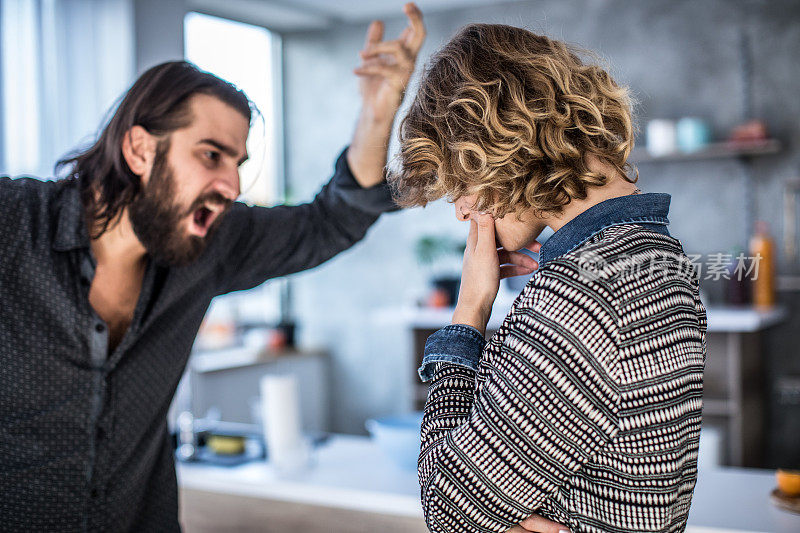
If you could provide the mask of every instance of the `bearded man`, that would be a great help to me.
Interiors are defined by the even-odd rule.
[[[239,167],[247,158],[246,145],[251,119],[251,101],[234,86],[185,62],[164,63],[144,72],[127,93],[92,147],[60,162],[69,177],[58,181],[0,178],[0,496],[0,528],[4,531],[179,531],[176,475],[166,414],[204,314],[213,296],[257,286],[266,280],[314,267],[359,241],[382,212],[395,208],[383,176],[392,123],[425,36],[421,13],[412,3],[404,8],[410,24],[397,40],[383,42],[383,26],[376,22],[370,26],[357,75],[361,77],[362,108],[353,139],[336,162],[334,176],[310,203],[296,206],[250,207],[235,201],[240,194]]]

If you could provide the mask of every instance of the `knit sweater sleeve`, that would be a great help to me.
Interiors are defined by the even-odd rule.
[[[608,294],[601,284],[580,279],[579,273],[570,267],[537,273],[530,300],[516,309],[509,324],[509,330],[498,353],[481,364],[486,366],[486,378],[476,388],[476,371],[441,361],[435,364],[423,421],[419,473],[423,509],[428,526],[433,533],[503,532],[530,516],[618,433],[620,394],[616,379],[618,320]]]

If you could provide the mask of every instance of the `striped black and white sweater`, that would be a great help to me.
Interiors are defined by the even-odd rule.
[[[425,517],[431,532],[502,532],[535,513],[568,526],[572,532],[667,532],[684,531],[696,480],[706,342],[706,313],[699,297],[697,269],[688,261],[679,240],[636,224],[617,224],[599,231],[571,251],[543,264],[520,294],[498,331],[483,347],[477,372],[463,366],[444,362],[435,362],[423,422],[419,473]],[[460,343],[484,343],[477,330],[459,325],[446,327],[429,339],[429,348],[444,338],[460,337]]]

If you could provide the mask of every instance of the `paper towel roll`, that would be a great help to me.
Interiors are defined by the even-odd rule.
[[[262,377],[260,383],[262,418],[268,459],[277,469],[287,471],[294,470],[304,467],[308,461],[308,448],[301,431],[299,400],[297,388],[297,378],[293,375],[273,375],[269,374]]]

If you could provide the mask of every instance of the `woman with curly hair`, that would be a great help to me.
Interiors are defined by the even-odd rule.
[[[667,229],[670,195],[641,192],[635,185],[638,177],[627,161],[634,142],[628,93],[601,68],[585,61],[568,45],[516,27],[482,24],[467,26],[430,60],[411,108],[401,127],[401,171],[391,179],[400,205],[417,206],[444,197],[454,202],[457,219],[470,222],[459,296],[451,324],[429,337],[419,375],[430,384],[423,423],[419,473],[425,518],[432,532],[559,531],[559,523],[577,532],[683,532],[696,479],[705,356],[706,313],[699,297],[698,273]],[[496,333],[486,342],[485,331],[501,277],[534,273]],[[555,232],[541,247],[535,240],[547,225]],[[518,249],[539,250],[539,264]]]

